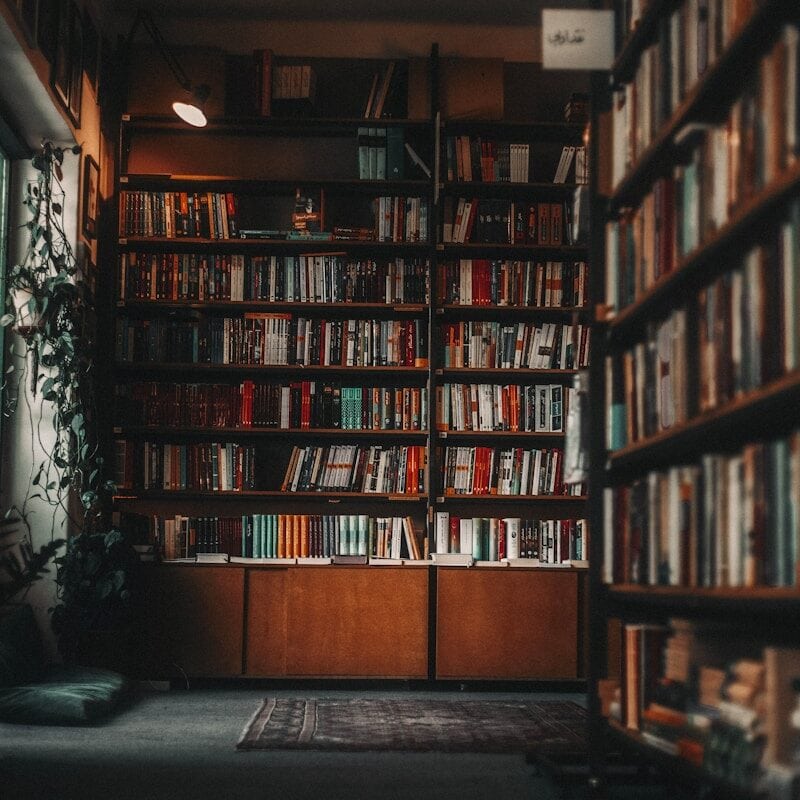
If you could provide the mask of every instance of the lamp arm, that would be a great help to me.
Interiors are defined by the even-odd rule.
[[[135,20],[128,35],[126,44],[129,48],[137,29],[141,26],[150,36],[159,52],[167,64],[176,80],[186,92],[192,92],[192,83],[171,49],[156,26],[154,21],[150,14],[143,9],[139,9]]]

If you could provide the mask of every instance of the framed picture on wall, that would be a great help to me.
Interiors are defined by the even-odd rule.
[[[58,35],[59,8],[60,4],[59,0],[38,0],[37,13],[37,43],[40,50],[50,64],[52,65],[54,60]]]
[[[80,11],[75,3],[68,0],[64,0],[59,4],[57,31],[51,73],[51,84],[58,99],[67,112],[75,127],[80,128],[80,108],[82,88],[82,54],[83,48],[82,19]]]
[[[18,0],[18,11],[20,22],[28,44],[32,47],[36,47],[37,33],[38,0]]]
[[[85,237],[90,240],[96,238],[97,228],[97,219],[99,184],[99,164],[89,155],[85,155],[82,188],[82,230]]]
[[[76,3],[72,2],[69,5],[69,54],[70,74],[69,111],[76,127],[80,127],[81,105],[83,79],[83,15]]]

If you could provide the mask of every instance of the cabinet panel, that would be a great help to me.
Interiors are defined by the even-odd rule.
[[[246,675],[269,676],[286,676],[287,635],[289,628],[287,594],[290,583],[290,569],[249,569],[247,577],[247,609],[245,671]]]
[[[353,677],[427,677],[428,631],[428,570],[412,568],[338,567],[306,567],[290,570],[288,577],[288,591],[284,593],[286,628],[285,674],[298,676]],[[257,632],[250,627],[248,637],[255,653],[262,645],[252,643]]]
[[[576,679],[578,675],[577,637],[578,633],[578,578],[577,573],[513,568],[493,570],[439,568],[437,576],[436,678],[511,679]]]
[[[186,566],[158,565],[143,570],[141,655],[140,660],[142,674],[152,677],[178,677],[182,675],[209,677],[236,676],[242,673],[243,630],[244,570],[232,567]]]

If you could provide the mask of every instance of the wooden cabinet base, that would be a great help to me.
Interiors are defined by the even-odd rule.
[[[578,678],[578,575],[575,571],[517,569],[487,570],[460,568],[438,568],[437,573],[436,669],[436,677],[442,679],[461,679],[574,680]]]
[[[246,674],[250,676],[380,678],[427,678],[428,650],[428,569],[394,567],[336,567],[269,568],[248,570],[247,595]]]

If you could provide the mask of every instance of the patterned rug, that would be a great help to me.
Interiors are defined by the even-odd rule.
[[[303,749],[346,751],[380,750],[503,753],[524,752],[532,746],[544,743],[579,744],[583,741],[586,711],[573,702],[514,700],[387,699],[360,697],[343,699],[329,698],[308,699],[267,698],[247,725],[236,748],[244,750]]]

